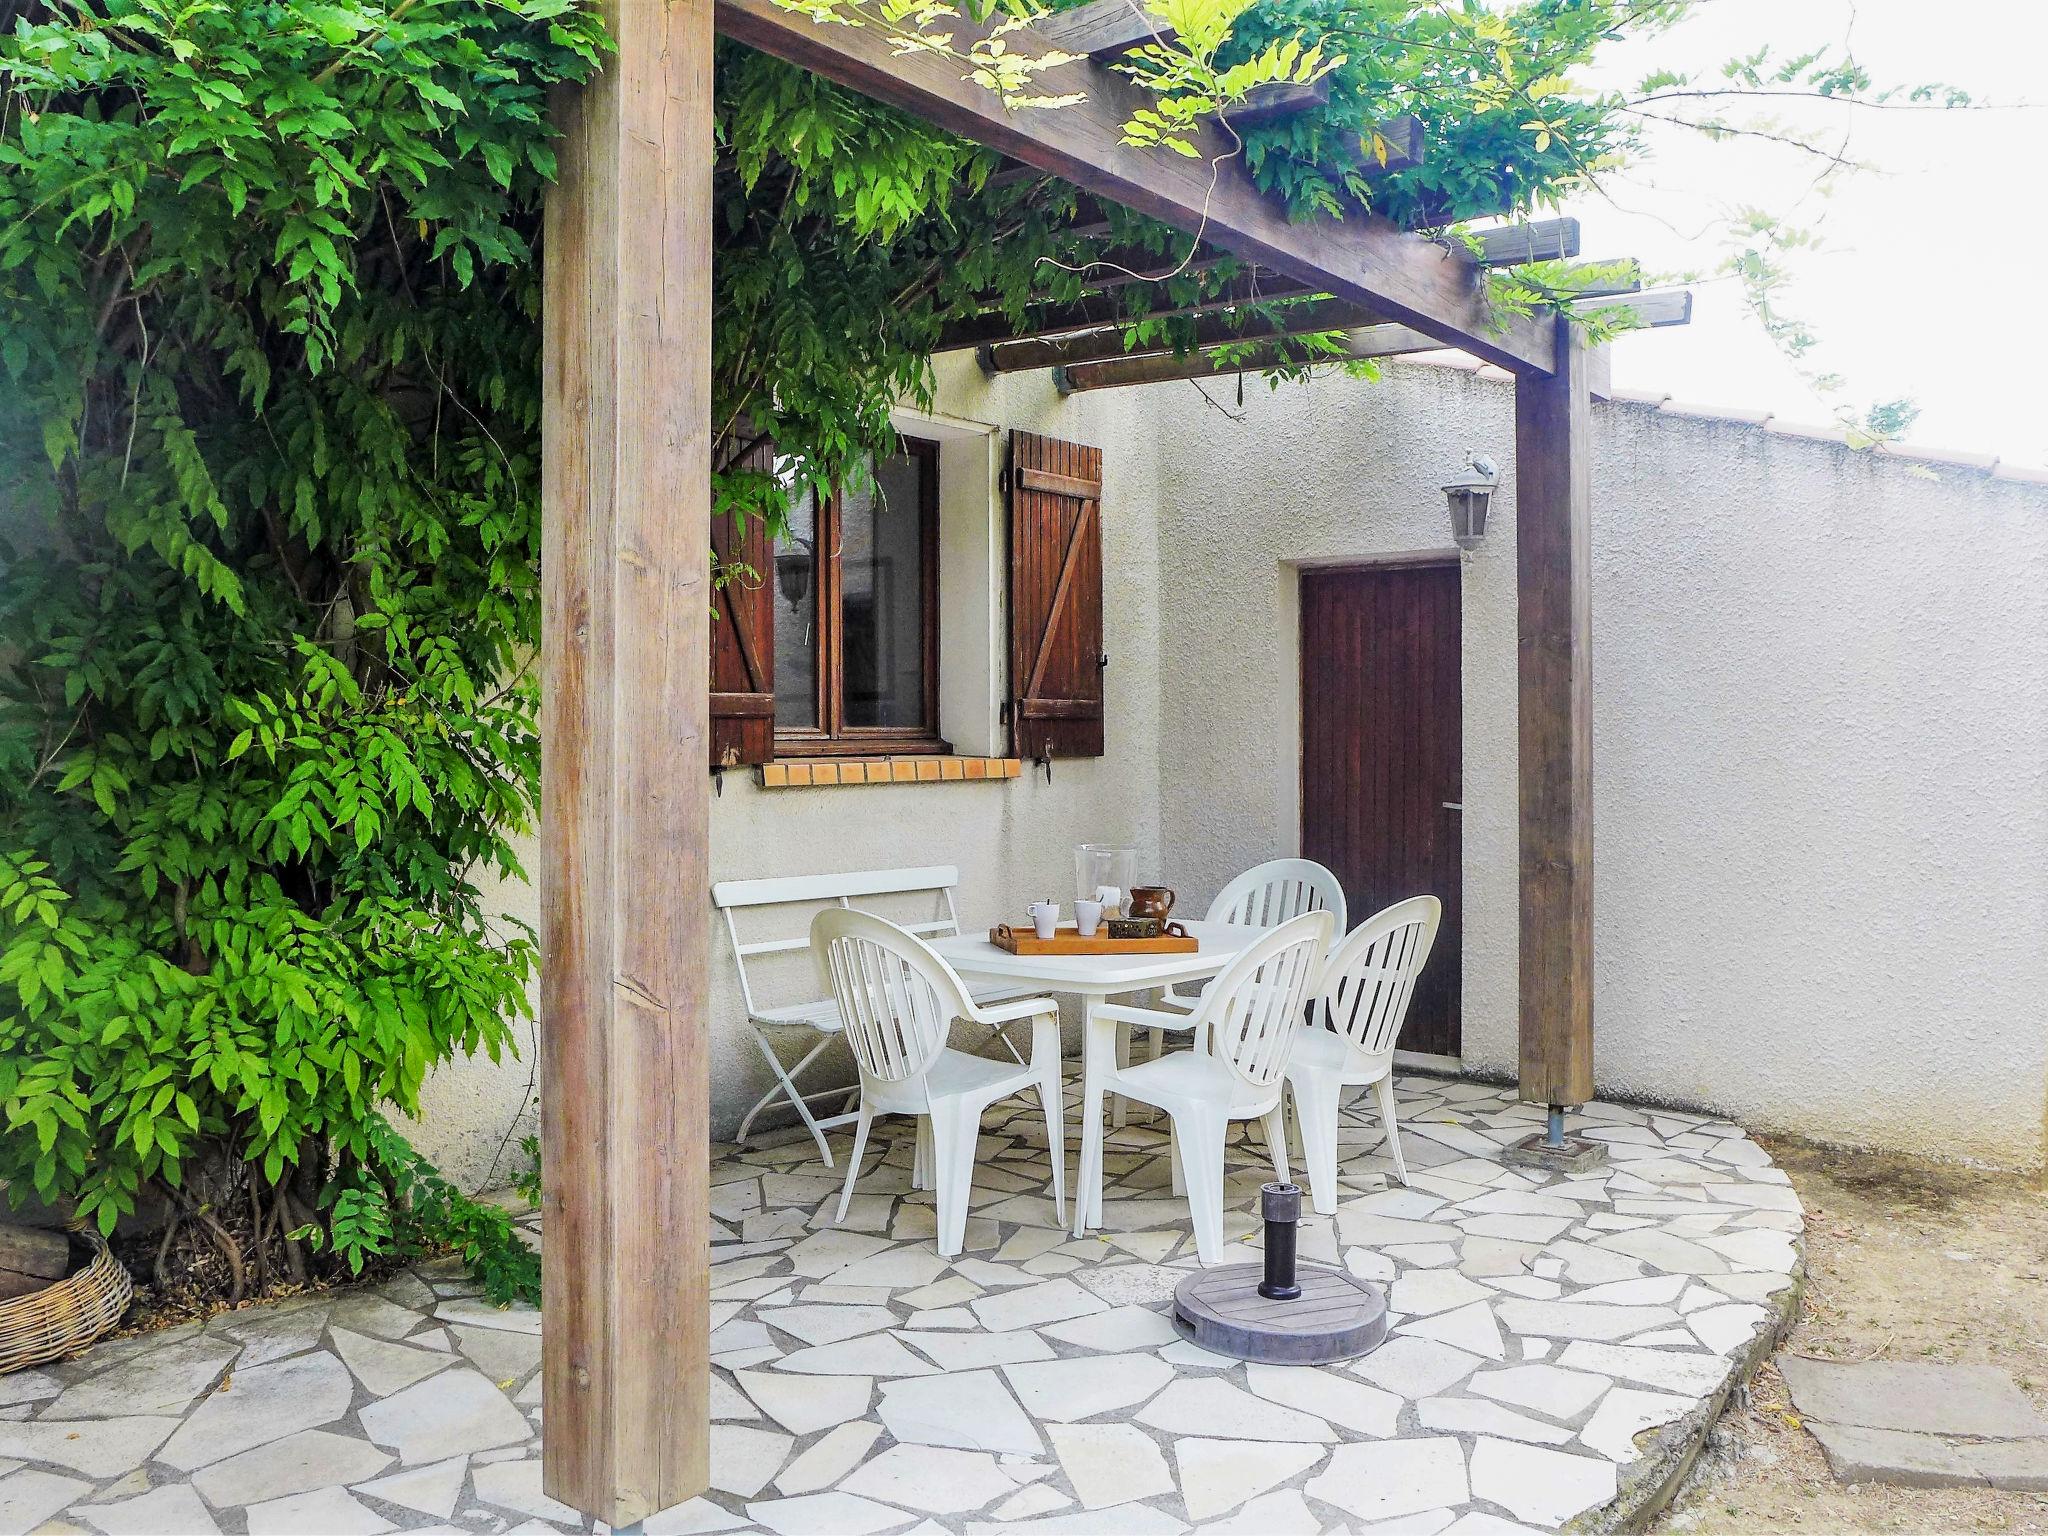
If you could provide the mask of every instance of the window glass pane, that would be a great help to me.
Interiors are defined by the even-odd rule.
[[[779,728],[814,728],[819,724],[817,706],[817,597],[816,507],[809,493],[791,501],[787,531],[775,545],[774,651],[775,717]]]
[[[845,719],[849,726],[918,728],[925,725],[923,478],[931,461],[908,452],[877,463],[874,485],[851,490],[842,498],[841,537]]]

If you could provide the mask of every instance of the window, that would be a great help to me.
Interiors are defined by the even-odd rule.
[[[877,463],[872,484],[792,505],[788,533],[775,547],[774,658],[776,748],[783,755],[946,751],[937,731],[937,593],[938,445],[906,437],[899,453]]]

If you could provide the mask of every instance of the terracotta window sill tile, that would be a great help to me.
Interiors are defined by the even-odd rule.
[[[764,788],[832,787],[888,783],[934,783],[1014,779],[1021,775],[1021,759],[954,755],[862,760],[816,759],[789,759],[761,765],[758,780]]]

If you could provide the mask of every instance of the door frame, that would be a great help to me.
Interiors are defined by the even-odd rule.
[[[1466,560],[1462,552],[1452,547],[1372,556],[1335,556],[1287,561],[1283,568],[1284,621],[1295,675],[1291,749],[1295,764],[1293,822],[1296,856],[1304,856],[1308,804],[1304,747],[1307,709],[1307,676],[1301,630],[1301,585],[1309,575],[1429,568],[1450,568],[1458,572],[1459,665],[1461,682],[1458,726],[1460,775],[1458,825],[1458,853],[1460,904],[1457,1019],[1461,1053],[1466,1031],[1466,958],[1463,953],[1465,876],[1466,733],[1464,715],[1464,627],[1466,620]],[[1396,1065],[1444,1075],[1463,1075],[1464,1056],[1404,1050],[1395,1051]]]

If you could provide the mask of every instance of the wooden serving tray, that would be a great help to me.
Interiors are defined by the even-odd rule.
[[[1021,956],[1076,956],[1142,954],[1183,954],[1199,952],[1199,941],[1174,924],[1158,937],[1143,939],[1117,939],[1100,930],[1095,936],[1083,938],[1074,924],[1060,925],[1051,939],[1040,939],[1032,926],[998,925],[990,930],[990,942],[1004,951]]]

